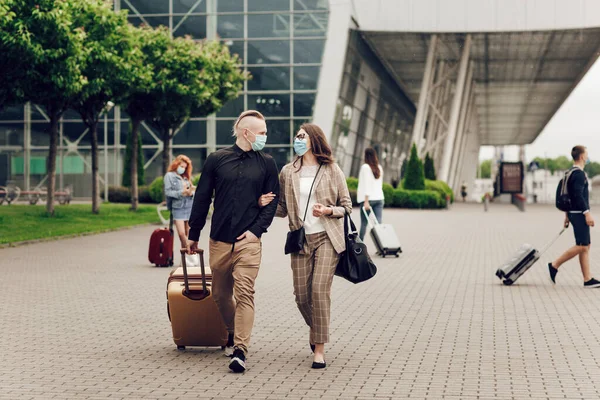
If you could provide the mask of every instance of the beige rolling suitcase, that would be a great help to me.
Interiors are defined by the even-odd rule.
[[[182,250],[182,267],[174,270],[169,277],[167,287],[167,309],[173,332],[173,339],[179,350],[185,350],[185,346],[218,346],[225,348],[228,338],[228,332],[212,296],[211,283],[212,277],[209,270],[205,269],[203,250],[197,250],[200,258],[200,267],[186,268],[185,250]]]

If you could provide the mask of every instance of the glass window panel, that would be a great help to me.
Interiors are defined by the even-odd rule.
[[[71,120],[80,121],[81,119],[81,117],[79,113],[72,109],[67,109],[63,114],[62,118],[64,119],[62,120]]]
[[[216,140],[217,145],[233,145],[235,142],[235,137],[233,137],[233,126],[235,122],[235,119],[231,120],[227,120],[217,121],[216,124],[217,131]]]
[[[290,158],[291,152],[291,147],[279,147],[275,148],[266,146],[263,151],[273,157],[276,163],[277,167],[279,171],[287,164],[291,162]]]
[[[247,69],[252,74],[252,79],[248,81],[248,90],[289,90],[290,86],[290,67],[252,67]]]
[[[206,38],[207,33],[206,28],[206,16],[189,16],[187,17],[173,17],[173,35],[177,37],[188,35],[195,39],[202,39]]]
[[[71,122],[63,122],[63,138],[66,140],[64,144],[66,145],[66,141],[71,142],[75,142],[86,132],[87,128],[83,123]],[[90,134],[89,129],[82,138],[79,144],[82,145],[90,145],[91,143]]]
[[[253,38],[286,37],[290,36],[290,14],[250,14],[248,17],[248,37]]]
[[[290,116],[290,94],[267,94],[265,95],[248,95],[248,108],[257,110],[264,114],[266,117],[285,116]]]
[[[271,145],[276,144],[291,144],[290,120],[272,120],[267,122],[267,144]]]
[[[31,127],[31,146],[49,146],[50,142],[50,137],[49,133],[50,129],[50,124],[46,122],[38,123],[36,122],[32,122]]]
[[[169,1],[161,0],[121,0],[121,9],[126,10],[131,10],[128,14],[133,15],[137,12],[141,14],[169,14]],[[187,0],[179,0],[183,2]]]
[[[244,110],[244,96],[240,94],[240,96],[233,100],[231,100],[225,104],[217,114],[217,117],[233,117],[237,118]]]
[[[307,118],[295,118],[294,121],[294,129],[293,133],[295,136],[299,130],[302,124],[312,122]]]
[[[313,110],[315,99],[315,94],[294,94],[294,116],[313,116]]]
[[[299,90],[316,90],[318,82],[320,67],[310,66],[308,67],[294,67],[294,89]]]
[[[217,18],[217,34],[222,38],[244,38],[244,15],[219,15]]]
[[[169,16],[151,17],[143,17],[143,20],[141,17],[129,15],[128,21],[135,26],[139,26],[144,25],[154,27],[164,26],[168,28],[169,26]]]
[[[290,11],[290,2],[287,0],[248,0],[248,11],[252,12],[253,11]]]
[[[24,123],[0,123],[0,145],[23,146],[24,142]],[[4,183],[0,182],[0,186]]]
[[[207,0],[173,0],[173,13],[187,13],[191,11],[193,13],[202,13],[206,12],[206,6]],[[167,4],[168,8],[168,0],[159,0]],[[139,0],[137,1],[143,1]]]
[[[326,36],[328,19],[328,13],[298,13],[294,15],[294,37],[322,37]]]
[[[43,107],[34,105],[35,104],[31,104],[31,117],[32,121],[47,121],[46,117],[44,116],[46,113],[45,109]]]
[[[242,41],[238,41],[226,40],[222,42],[224,43],[223,44],[228,47],[230,54],[237,54],[239,57],[239,61],[242,65],[244,62],[244,42]]]
[[[248,41],[248,64],[286,64],[290,63],[290,40],[264,40],[262,41]]]
[[[0,110],[0,120],[23,120],[24,118],[24,105],[21,105],[17,106],[7,107],[2,110]]]
[[[328,10],[328,0],[294,0],[294,10]]]
[[[190,158],[192,165],[192,176],[195,176],[201,173],[207,154],[207,149],[203,148],[181,148],[173,147],[173,155],[174,159],[177,155],[183,154]]]
[[[197,145],[202,144],[206,144],[207,138],[207,132],[206,121],[188,121],[176,134],[173,139],[173,144],[193,144]]]
[[[294,57],[293,61],[295,64],[312,63],[321,63],[324,46],[324,40],[294,40]]]
[[[139,131],[141,135],[142,140],[141,145],[157,145],[158,143],[156,139],[150,134],[148,129],[144,125],[148,126],[148,127],[160,141],[160,135],[147,124],[140,125]],[[130,130],[130,124],[127,120],[127,122],[121,122],[120,144],[125,145],[127,144],[127,142]]]
[[[220,12],[243,12],[244,10],[244,1],[242,0],[217,0],[217,11]]]

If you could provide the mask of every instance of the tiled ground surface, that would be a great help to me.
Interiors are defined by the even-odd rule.
[[[163,399],[187,398],[354,399],[600,399],[600,290],[583,290],[577,263],[571,262],[559,273],[556,288],[549,283],[544,264],[573,242],[571,231],[564,235],[542,260],[513,287],[503,287],[493,274],[499,263],[524,241],[540,246],[560,229],[561,217],[553,208],[538,207],[521,214],[512,206],[495,206],[487,214],[477,205],[457,205],[450,211],[384,211],[384,218],[396,226],[405,251],[399,259],[376,260],[380,271],[373,280],[356,286],[338,279],[334,281],[332,316],[333,343],[327,349],[327,370],[311,371],[307,332],[293,299],[289,261],[282,252],[287,223],[278,219],[264,239],[264,261],[257,284],[257,314],[248,370],[243,376],[228,373],[227,360],[219,350],[199,349],[178,352],[172,341],[165,300],[167,269],[152,268],[146,260],[148,238],[152,227],[0,250],[0,399],[92,398]],[[600,252],[592,248],[593,269],[600,277]]]

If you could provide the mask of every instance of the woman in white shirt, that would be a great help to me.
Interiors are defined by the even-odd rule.
[[[361,167],[358,180],[357,201],[361,207],[361,218],[360,239],[364,239],[368,222],[363,209],[369,214],[373,210],[378,222],[382,223],[382,212],[384,203],[383,182],[383,170],[379,163],[376,151],[372,148],[365,149],[365,163]]]

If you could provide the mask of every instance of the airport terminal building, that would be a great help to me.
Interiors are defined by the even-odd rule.
[[[173,137],[172,155],[185,154],[193,160],[195,173],[200,171],[208,153],[233,144],[232,125],[239,112],[250,107],[264,113],[268,120],[268,143],[265,151],[273,155],[280,167],[291,160],[294,133],[303,122],[313,121],[323,128],[346,175],[357,175],[365,147],[373,146],[378,152],[387,182],[399,179],[403,160],[408,156],[411,144],[416,143],[422,156],[427,152],[434,157],[439,178],[445,180],[457,191],[462,181],[474,182],[480,145],[522,145],[532,143],[598,57],[600,49],[600,2],[588,0],[550,0],[544,1],[490,0],[115,0],[115,9],[128,9],[131,24],[166,25],[174,36],[190,35],[197,39],[220,40],[239,56],[244,69],[253,74],[240,96],[214,115],[189,120]],[[32,103],[6,109],[0,115],[0,186],[10,180],[23,189],[45,186],[49,121],[41,108]],[[57,189],[72,185],[75,197],[84,198],[91,196],[90,138],[77,113],[68,110],[60,124],[60,142],[57,175]],[[129,123],[127,114],[116,105],[102,120],[99,127],[101,185],[121,185]],[[162,144],[156,132],[146,124],[141,132],[147,182],[161,174]]]

